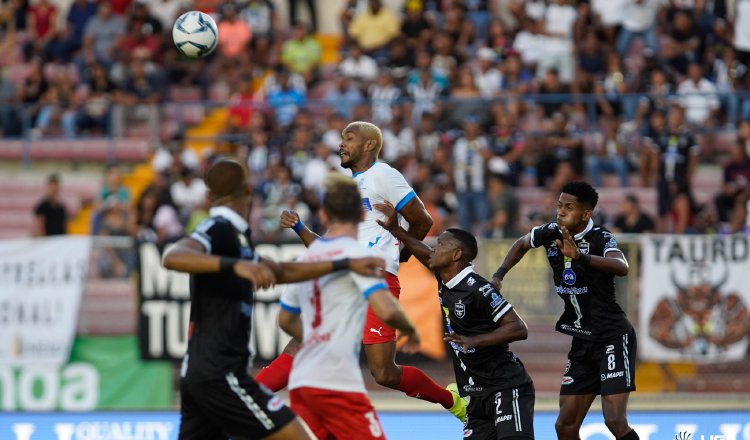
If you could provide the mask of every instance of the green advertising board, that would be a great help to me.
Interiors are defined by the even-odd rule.
[[[132,335],[106,337],[77,337],[73,346],[69,363],[61,367],[39,365],[15,367],[0,365],[0,411],[51,411],[55,410],[70,411],[141,409],[173,409],[173,369],[170,362],[144,362],[140,360],[137,336]]]

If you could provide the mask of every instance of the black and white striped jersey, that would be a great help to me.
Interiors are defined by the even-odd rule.
[[[512,310],[511,304],[497,292],[487,280],[474,272],[472,266],[468,266],[448,282],[444,282],[437,274],[440,303],[448,331],[453,331],[459,335],[470,336],[492,332],[498,328],[503,317]],[[465,351],[461,346],[451,343],[455,375],[461,396],[478,395],[502,389],[516,388],[531,381],[522,363],[510,349],[508,344],[471,348]]]
[[[632,327],[620,305],[616,302],[614,280],[614,274],[597,270],[578,261],[566,258],[558,248],[556,240],[562,240],[562,234],[557,223],[548,223],[533,228],[530,233],[530,245],[535,248],[543,246],[546,250],[548,261],[552,269],[556,292],[564,302],[564,311],[556,325],[556,331],[591,341],[605,341],[628,332]],[[620,251],[613,234],[603,227],[596,225],[590,220],[585,229],[573,237],[580,253],[596,256],[606,256],[609,252]]]
[[[188,348],[183,363],[181,377],[188,382],[223,378],[230,372],[245,374],[252,359],[249,346],[254,300],[253,285],[247,280],[229,272],[191,274],[191,304]],[[210,209],[211,217],[201,223],[191,235],[192,239],[202,244],[208,254],[257,261],[258,257],[253,248],[250,231],[246,221],[231,209],[222,206]]]

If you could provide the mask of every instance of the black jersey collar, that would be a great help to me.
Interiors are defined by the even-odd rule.
[[[223,206],[218,206],[210,209],[209,213],[212,217],[219,216],[224,218],[230,221],[235,228],[239,231],[244,233],[248,229],[248,225],[247,221],[242,218],[239,214],[230,208]]]
[[[592,219],[590,219],[587,225],[584,230],[574,236],[574,240],[581,240],[587,233],[593,229],[594,225],[594,223]]]
[[[460,272],[445,284],[447,288],[452,289],[467,276],[475,271],[473,265],[469,265]]]

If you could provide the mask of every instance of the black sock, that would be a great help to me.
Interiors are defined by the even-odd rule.
[[[638,435],[635,430],[631,429],[631,431],[627,434],[623,436],[618,438],[617,440],[640,440],[639,436]]]

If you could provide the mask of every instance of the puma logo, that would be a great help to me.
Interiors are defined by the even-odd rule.
[[[383,327],[382,326],[377,329],[374,328],[370,328],[369,330],[370,332],[375,333],[382,337],[382,333],[381,332]]]

